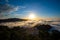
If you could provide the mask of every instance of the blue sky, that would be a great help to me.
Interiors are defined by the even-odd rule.
[[[60,0],[1,0],[0,3],[0,18],[17,18],[15,17],[20,18],[28,17],[29,13],[32,12],[35,14],[36,14],[36,16],[43,18],[56,18],[54,17],[59,18],[60,18]]]

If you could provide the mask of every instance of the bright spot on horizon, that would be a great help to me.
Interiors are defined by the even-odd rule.
[[[30,13],[28,17],[28,19],[33,20],[36,18],[36,17],[34,13]]]

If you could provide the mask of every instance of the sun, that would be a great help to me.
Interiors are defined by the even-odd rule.
[[[34,20],[36,18],[35,14],[31,13],[30,15],[29,13],[28,19]]]

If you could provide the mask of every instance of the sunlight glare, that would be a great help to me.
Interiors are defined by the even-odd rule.
[[[36,18],[35,14],[31,13],[28,18],[29,19],[33,20],[34,19]]]

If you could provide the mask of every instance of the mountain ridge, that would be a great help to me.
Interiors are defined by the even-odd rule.
[[[5,22],[11,22],[22,21],[27,21],[27,19],[23,19],[17,18],[10,18],[6,19],[0,19],[0,23]]]

